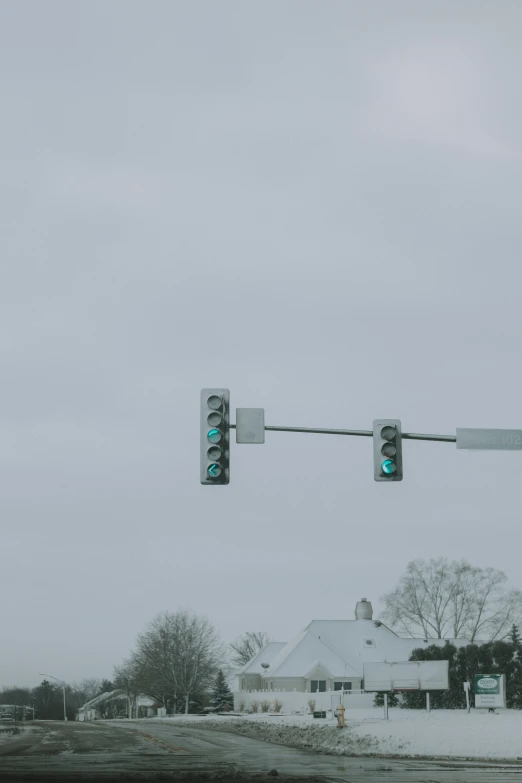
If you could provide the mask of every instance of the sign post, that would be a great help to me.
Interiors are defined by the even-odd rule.
[[[470,687],[470,683],[471,682],[467,681],[463,683],[464,688],[466,697],[466,704],[468,715],[470,712],[470,700],[469,695]]]

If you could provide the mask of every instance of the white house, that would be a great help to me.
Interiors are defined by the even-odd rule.
[[[371,603],[365,597],[356,604],[355,620],[314,620],[288,643],[270,643],[238,672],[238,689],[235,701],[245,703],[245,694],[254,691],[317,693],[340,691],[362,692],[363,688],[363,667],[365,662],[408,661],[413,649],[434,644],[444,646],[445,640],[439,639],[401,638],[380,621],[374,621]],[[468,640],[449,640],[458,647],[469,644]]]
[[[270,665],[276,656],[287,646],[286,643],[270,642],[253,658],[244,666],[236,672],[237,690],[257,690],[268,686],[267,681],[263,680],[263,676],[268,669],[262,665],[266,664]]]

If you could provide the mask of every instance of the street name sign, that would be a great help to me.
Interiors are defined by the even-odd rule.
[[[457,428],[456,433],[456,449],[491,450],[522,450],[522,430],[506,429],[487,429]]]
[[[236,443],[242,443],[263,444],[265,441],[265,429],[264,408],[236,408]]]

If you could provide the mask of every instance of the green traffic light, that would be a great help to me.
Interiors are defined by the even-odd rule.
[[[384,474],[390,475],[396,472],[397,468],[395,461],[391,459],[386,459],[388,460],[383,461],[381,465],[381,469]]]
[[[222,434],[220,430],[215,428],[212,429],[207,432],[207,437],[209,441],[213,443],[217,443],[221,440]]]
[[[202,388],[200,395],[200,483],[204,485],[228,485],[230,480],[230,393],[229,389],[221,388]]]

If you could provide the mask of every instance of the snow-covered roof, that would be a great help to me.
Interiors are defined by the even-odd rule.
[[[312,665],[309,670],[305,674],[306,679],[315,679],[330,678],[333,676],[331,672],[321,661],[317,660],[312,663]]]
[[[127,700],[127,696],[124,690],[116,689],[115,690],[102,693],[97,696],[79,708],[80,711],[93,709],[101,703],[118,699]],[[141,694],[137,698],[137,706],[153,706],[158,703],[151,697]]]
[[[95,697],[83,705],[79,708],[80,710],[91,709],[97,705],[106,701],[111,700],[116,698],[120,698],[125,695],[123,690],[119,689],[116,689],[112,691],[107,691]]]
[[[265,647],[246,664],[235,673],[239,675],[263,674],[264,670],[261,664],[264,663],[271,663],[280,650],[286,647],[286,643],[276,642],[269,642]]]
[[[330,672],[332,677],[358,676],[358,672],[350,665],[349,661],[341,656],[339,646],[335,649],[332,645],[327,644],[313,633],[309,625],[281,650],[266,671],[266,677],[307,677],[318,661]]]
[[[274,677],[297,677],[310,678],[310,673],[318,662],[335,678],[346,679],[363,677],[364,662],[407,661],[414,649],[427,647],[433,644],[442,647],[446,642],[442,639],[434,639],[402,638],[381,622],[367,619],[357,620],[314,620],[287,644],[281,647],[266,671],[262,673],[265,678]],[[465,639],[449,640],[459,648],[470,643]]]

